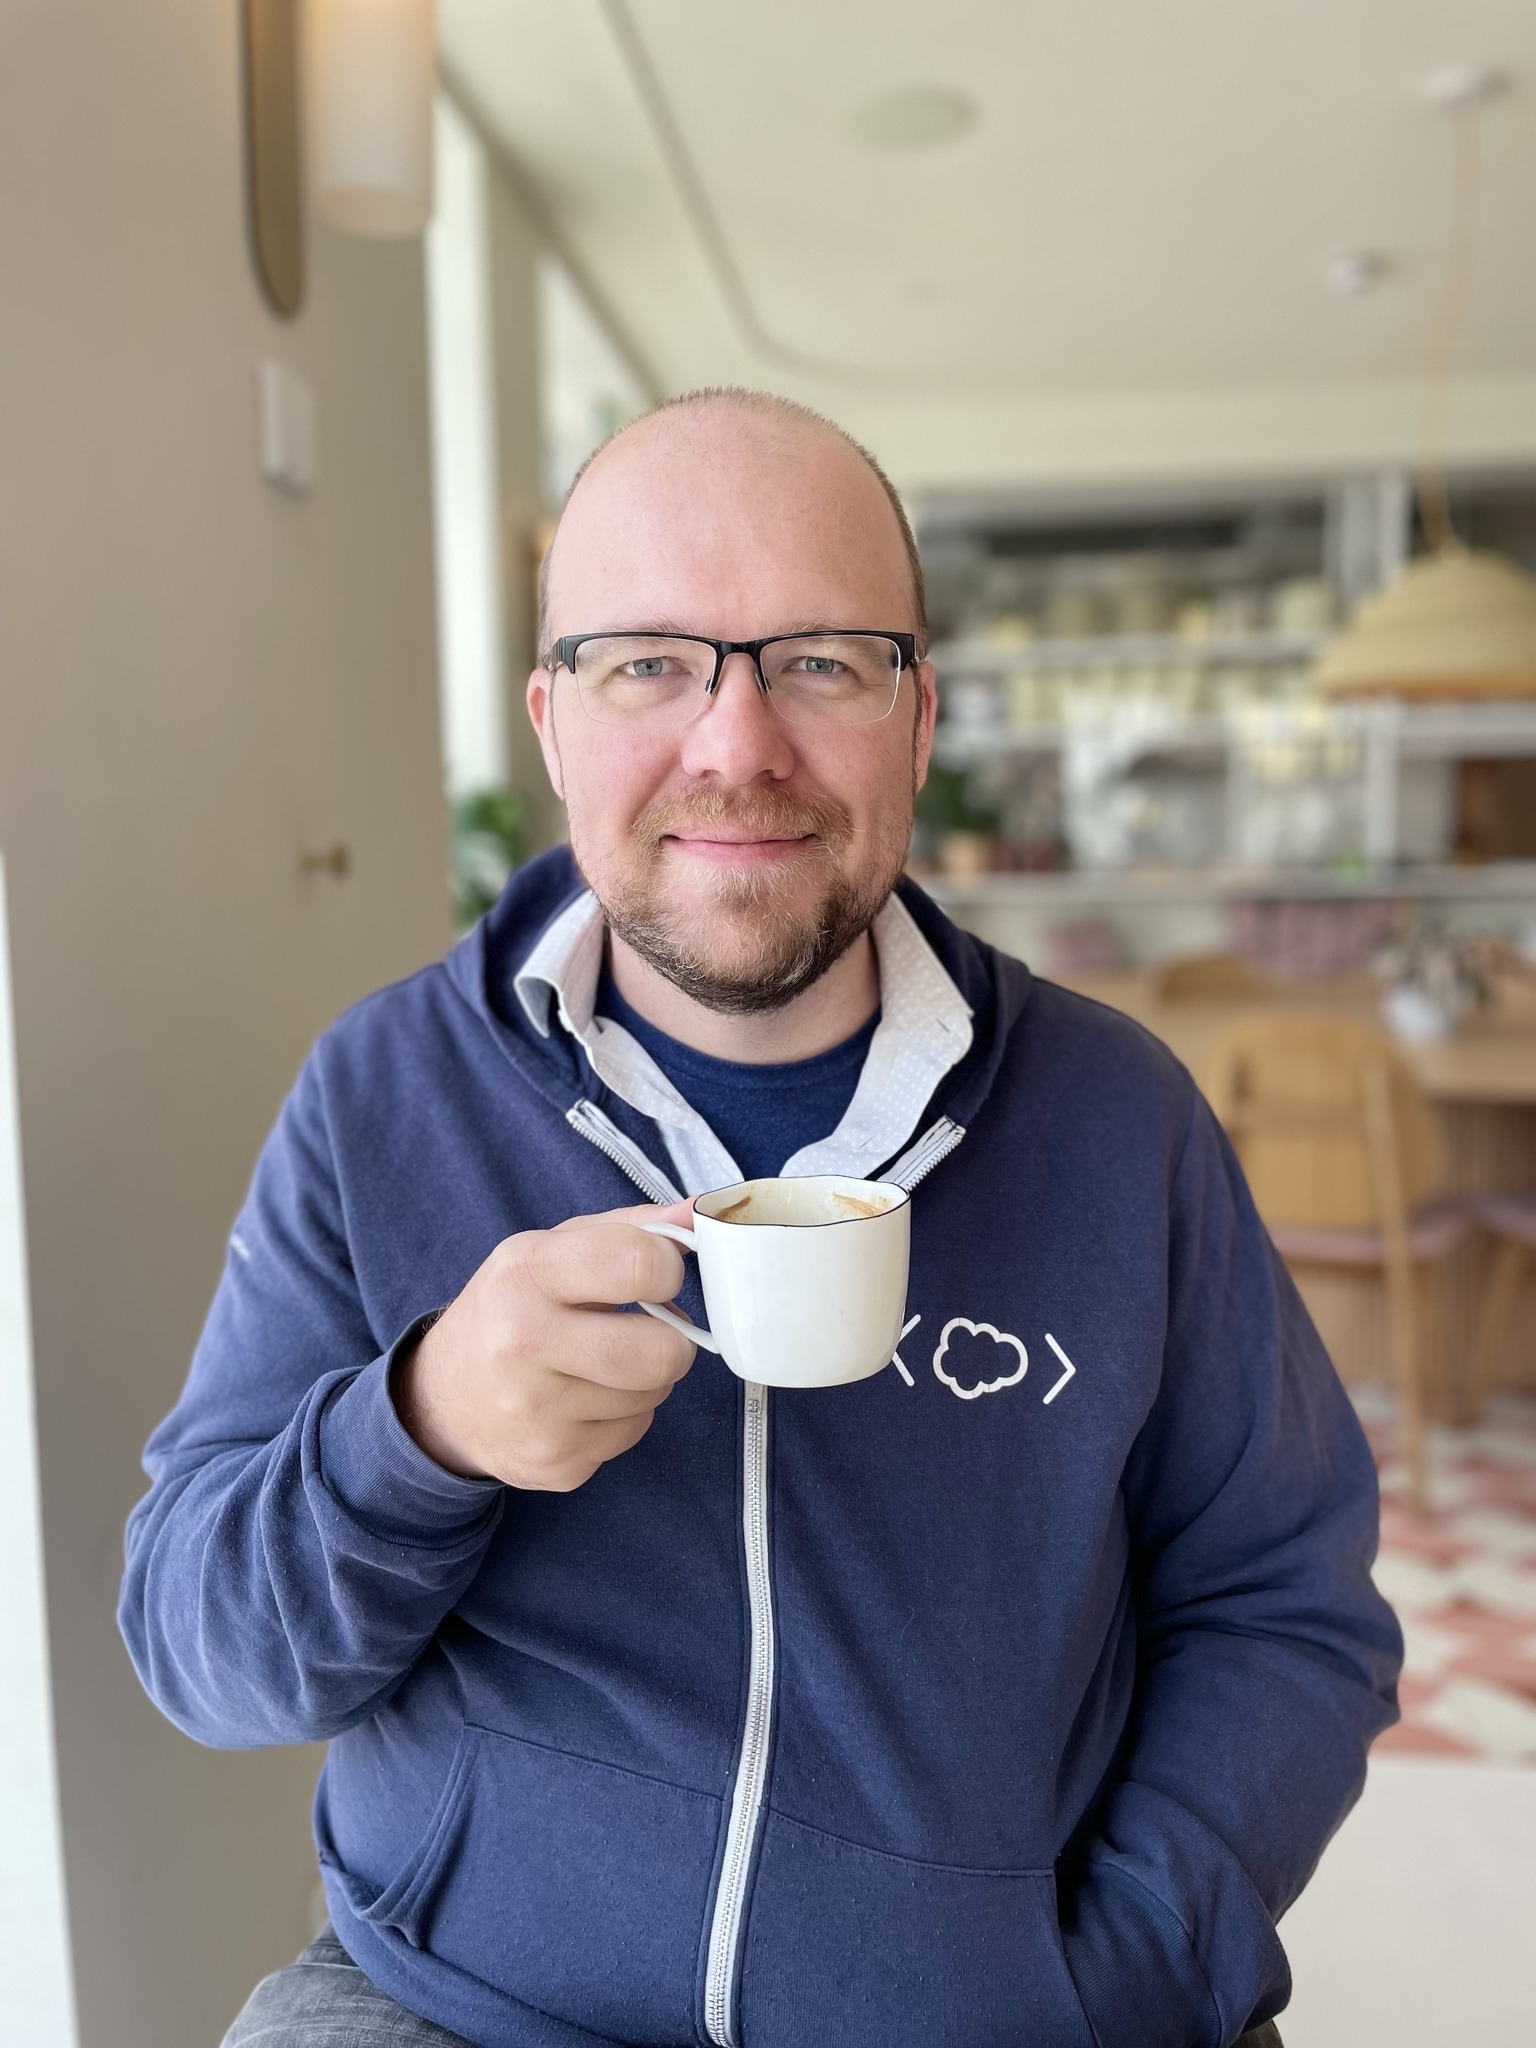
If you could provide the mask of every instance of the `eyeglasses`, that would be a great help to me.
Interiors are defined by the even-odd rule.
[[[917,658],[912,634],[851,631],[820,634],[775,636],[743,643],[650,632],[564,636],[555,643],[550,669],[566,668],[573,674],[584,711],[597,722],[659,729],[681,727],[702,711],[717,692],[725,658],[741,652],[752,660],[760,693],[787,723],[798,725],[859,725],[882,721],[894,708],[903,673]]]

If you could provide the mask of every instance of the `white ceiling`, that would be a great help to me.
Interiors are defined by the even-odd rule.
[[[1502,65],[1514,85],[1484,113],[1478,271],[1458,357],[1464,381],[1483,395],[1483,439],[1500,437],[1495,393],[1507,393],[1516,442],[1536,383],[1536,4],[1528,0],[797,0],[441,0],[444,64],[523,169],[663,389],[734,380],[786,389],[907,450],[906,468],[931,476],[962,443],[957,472],[980,477],[997,436],[1029,439],[1028,422],[1153,409],[1176,455],[1179,418],[1236,454],[1247,394],[1264,394],[1271,442],[1285,443],[1274,394],[1304,413],[1309,390],[1348,427],[1351,390],[1389,443],[1409,428],[1444,259],[1451,177],[1450,121],[1423,100],[1422,79],[1455,61]],[[928,150],[874,151],[855,139],[852,116],[878,94],[917,84],[956,89],[975,100],[981,117],[958,141]],[[1375,293],[1340,299],[1322,281],[1329,256],[1357,247],[1385,252],[1392,270]]]

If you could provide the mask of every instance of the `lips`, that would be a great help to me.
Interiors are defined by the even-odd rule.
[[[818,844],[815,834],[746,836],[727,835],[714,832],[696,833],[671,833],[664,836],[664,841],[689,851],[724,858],[776,857]]]
[[[809,833],[737,833],[713,830],[704,830],[695,832],[676,832],[665,835],[683,843],[731,844],[740,845],[797,843],[813,835]]]
[[[659,848],[669,842],[686,854],[718,860],[776,859],[799,850],[843,848],[852,835],[852,822],[845,807],[821,796],[790,792],[774,787],[729,790],[707,785],[656,796],[637,816],[631,834],[638,844]]]

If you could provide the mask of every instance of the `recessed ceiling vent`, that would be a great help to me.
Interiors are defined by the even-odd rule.
[[[890,91],[864,104],[854,113],[850,126],[854,138],[868,148],[879,150],[919,150],[937,147],[956,141],[976,125],[980,114],[976,102],[968,94],[945,87],[917,85]]]

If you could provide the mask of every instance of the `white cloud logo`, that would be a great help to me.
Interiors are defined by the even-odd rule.
[[[1021,1339],[986,1322],[976,1322],[957,1316],[945,1324],[932,1362],[935,1375],[960,1400],[971,1400],[1017,1384],[1024,1378],[1028,1365],[1027,1351]],[[1016,1368],[1003,1376],[969,1386],[962,1385],[944,1366],[952,1334],[963,1330],[973,1337],[986,1337],[998,1345],[1011,1347],[1019,1359]]]

